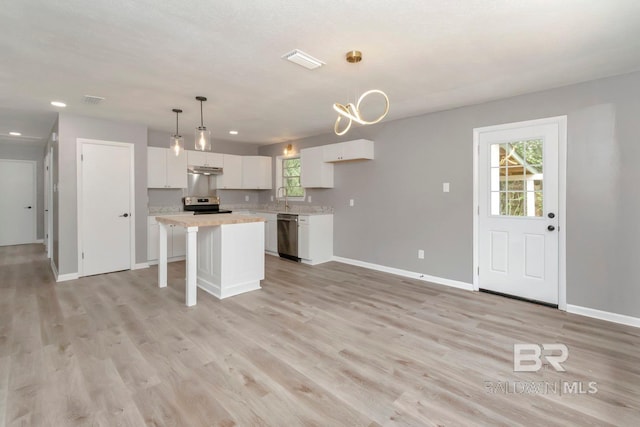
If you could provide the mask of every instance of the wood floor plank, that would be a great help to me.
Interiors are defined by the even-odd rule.
[[[184,262],[171,263],[168,269],[169,287],[157,288],[157,268],[120,272],[55,284],[41,244],[0,248],[0,426],[234,426],[455,426],[460,425],[637,426],[640,415],[640,329],[601,321],[498,296],[455,289],[334,262],[311,267],[267,255],[263,289],[220,301],[200,291],[197,307],[184,307]],[[547,364],[538,372],[513,372],[513,345],[517,343],[565,343],[571,351],[563,372],[557,372]],[[597,384],[597,393],[578,392],[578,385],[587,390],[590,382]],[[543,391],[543,385],[561,387]]]

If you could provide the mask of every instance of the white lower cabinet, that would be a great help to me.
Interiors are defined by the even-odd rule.
[[[330,261],[333,257],[333,215],[298,215],[298,255],[304,263],[314,265]]]
[[[179,226],[169,225],[167,228],[167,255],[168,259],[180,257],[184,257],[186,254],[186,228]],[[148,216],[148,240],[147,245],[148,261],[157,261],[159,257],[159,226],[154,216]]]

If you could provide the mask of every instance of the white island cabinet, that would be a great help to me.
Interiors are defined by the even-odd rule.
[[[264,218],[260,217],[231,214],[214,214],[210,215],[180,215],[155,217],[160,226],[158,276],[159,288],[167,287],[167,254],[168,230],[170,225],[186,227],[186,306],[194,306],[197,301],[197,286],[220,299],[259,289],[260,282],[264,277]]]

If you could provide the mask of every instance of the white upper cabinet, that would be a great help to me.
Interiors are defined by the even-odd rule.
[[[272,189],[272,158],[265,156],[242,156],[242,189]]]
[[[325,162],[324,157],[324,146],[317,147],[308,148],[300,150],[301,168],[301,186],[305,188],[334,188],[333,164]]]
[[[361,139],[336,144],[324,145],[324,162],[336,162],[353,160],[374,159],[374,142],[369,140]]]
[[[188,166],[193,166],[223,167],[223,159],[224,155],[219,153],[206,152],[198,151],[193,151],[189,150],[187,153]]]
[[[183,150],[177,157],[173,151],[167,148],[153,147],[148,147],[147,188],[187,188],[187,155]]]
[[[242,189],[243,157],[238,155],[233,155],[223,154],[223,174],[216,176],[216,187],[219,189]]]

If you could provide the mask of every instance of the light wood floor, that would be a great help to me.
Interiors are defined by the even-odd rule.
[[[592,425],[639,426],[640,414],[640,330],[568,314],[556,310],[491,295],[457,290],[336,263],[311,267],[267,256],[267,271],[262,290],[220,301],[200,290],[197,307],[184,307],[184,263],[170,263],[168,289],[156,288],[156,268],[103,275],[55,284],[40,244],[0,248],[0,426],[210,426],[349,426]],[[549,367],[537,373],[513,373],[513,343],[565,343],[571,352],[562,374]],[[596,394],[569,394],[524,390],[523,384],[564,381],[598,384]],[[490,383],[516,384],[509,392],[490,393]]]

